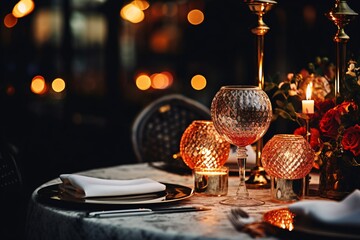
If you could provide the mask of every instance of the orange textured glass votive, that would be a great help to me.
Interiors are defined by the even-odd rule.
[[[274,201],[286,202],[297,201],[305,196],[306,186],[305,176],[309,174],[313,166],[315,154],[310,145],[303,136],[291,134],[277,134],[272,137],[265,145],[262,152],[262,165],[267,173],[271,178],[271,195]]]
[[[180,144],[180,153],[183,160],[188,167],[192,169],[197,168],[206,168],[211,169],[218,168],[224,165],[228,158],[230,151],[230,144],[218,134],[214,126],[212,121],[198,120],[194,120],[188,127],[184,132],[181,139]]]

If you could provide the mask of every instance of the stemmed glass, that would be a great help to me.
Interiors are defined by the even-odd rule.
[[[222,204],[242,207],[263,205],[264,202],[250,197],[245,182],[245,168],[247,155],[246,152],[246,146],[254,143],[262,137],[266,132],[270,124],[272,116],[272,109],[270,99],[264,91],[258,87],[254,86],[235,85],[233,86],[223,86],[216,94],[212,101],[211,108],[211,116],[216,130],[229,142],[237,147],[237,156],[239,171],[240,182],[235,196],[225,199],[220,202]]]

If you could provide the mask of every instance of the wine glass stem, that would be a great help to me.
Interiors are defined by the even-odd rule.
[[[237,147],[237,158],[239,170],[239,175],[240,181],[236,194],[237,197],[243,197],[248,198],[249,196],[248,189],[247,191],[245,180],[245,169],[247,156],[245,147]]]

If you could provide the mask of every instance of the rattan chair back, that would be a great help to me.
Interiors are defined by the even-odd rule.
[[[132,142],[134,151],[138,162],[147,162],[152,163],[157,162],[164,163],[169,167],[181,167],[185,165],[179,155],[179,149],[181,137],[186,128],[195,120],[210,120],[211,117],[209,108],[199,102],[180,94],[171,94],[160,98],[151,103],[140,112],[135,119],[132,126]]]
[[[0,194],[2,195],[6,193],[7,192],[11,192],[16,189],[19,189],[22,185],[22,177],[16,162],[15,157],[16,152],[15,154],[16,149],[12,145],[6,144],[2,144],[0,148]]]

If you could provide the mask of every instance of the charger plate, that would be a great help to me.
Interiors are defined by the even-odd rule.
[[[78,204],[105,205],[143,205],[154,204],[167,203],[174,202],[186,199],[192,196],[194,192],[191,188],[184,186],[176,184],[166,183],[162,183],[167,186],[165,191],[157,192],[146,194],[133,195],[119,196],[103,197],[79,198],[75,198],[61,191],[59,187],[60,184],[55,184],[47,186],[41,188],[37,191],[38,197],[44,200],[48,200],[57,202],[74,203]]]
[[[321,223],[309,222],[302,223],[296,218],[296,214],[292,213],[288,208],[280,208],[282,209],[277,209],[266,212],[263,217],[264,221],[281,230],[285,233],[287,237],[291,238],[291,236],[296,236],[299,240],[299,236],[303,236],[310,237],[308,239],[313,239],[313,237],[317,237],[314,239],[344,239],[348,240],[353,239],[360,239],[360,233],[359,229],[349,228],[351,227],[325,226],[321,226]]]

